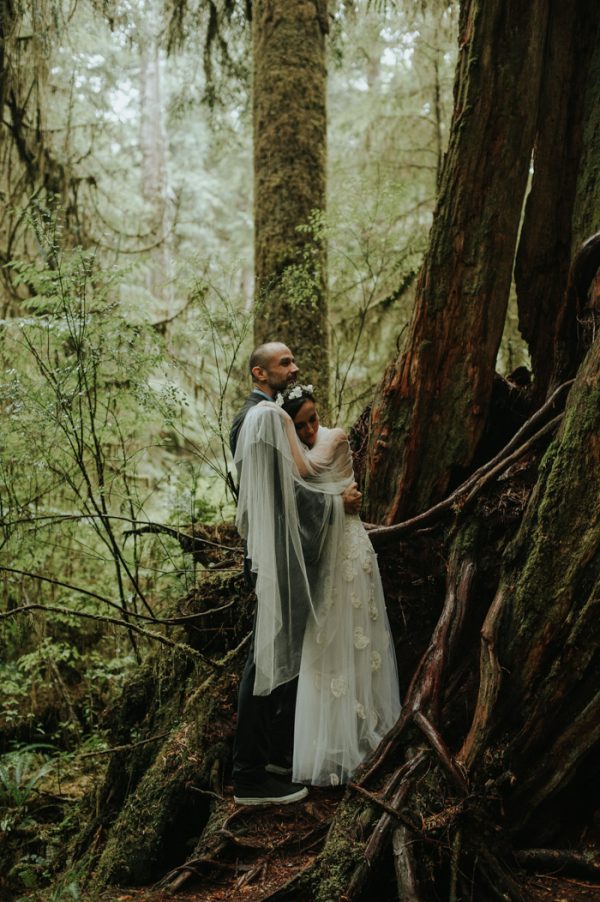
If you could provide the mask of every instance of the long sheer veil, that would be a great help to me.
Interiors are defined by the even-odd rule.
[[[263,696],[299,673],[303,639],[308,618],[317,621],[324,594],[334,578],[335,552],[345,523],[341,493],[352,480],[352,470],[346,443],[339,440],[340,430],[320,429],[317,444],[309,455],[298,440],[290,417],[275,404],[262,403],[249,410],[240,431],[235,458],[240,478],[236,525],[247,544],[247,553],[256,576],[257,604],[254,657],[256,668],[254,694]]]

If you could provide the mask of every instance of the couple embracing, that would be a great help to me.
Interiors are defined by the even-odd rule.
[[[257,603],[252,642],[240,685],[233,768],[234,798],[240,804],[286,803],[299,800],[308,793],[303,783],[325,786],[343,785],[396,721],[400,710],[396,663],[375,553],[357,514],[361,497],[354,481],[350,449],[344,431],[320,426],[313,387],[297,383],[298,368],[289,349],[279,342],[258,346],[249,360],[254,388],[233,423],[230,440],[239,479],[237,526],[246,544],[245,572],[255,588]]]

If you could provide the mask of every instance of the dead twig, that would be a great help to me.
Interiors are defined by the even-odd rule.
[[[77,756],[77,760],[85,759],[98,756],[109,755],[124,751],[129,751],[136,748],[165,738],[170,735],[170,731],[165,731],[161,733],[132,743],[115,746],[109,748],[86,753]]]

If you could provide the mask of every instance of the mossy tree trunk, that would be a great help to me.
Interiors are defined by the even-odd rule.
[[[87,243],[87,226],[78,209],[78,196],[83,180],[74,176],[70,162],[60,159],[54,152],[46,126],[46,97],[49,60],[48,43],[55,40],[59,21],[53,4],[44,1],[35,5],[35,14],[31,20],[27,10],[31,5],[17,3],[13,0],[0,0],[0,112],[3,118],[0,133],[0,203],[3,207],[0,228],[0,315],[11,315],[33,290],[15,278],[12,270],[2,265],[18,258],[39,259],[40,243],[29,236],[23,210],[29,206],[35,210],[45,209],[60,216],[62,231],[62,241],[65,246]]]
[[[326,402],[328,391],[328,341],[326,287],[326,256],[322,221],[326,200],[326,78],[325,37],[328,30],[327,0],[258,0],[253,5],[253,61],[255,220],[255,341],[282,340],[293,350],[301,367],[301,379],[319,386],[321,399]]]
[[[504,745],[506,766],[518,776],[507,798],[514,832],[539,815],[574,776],[578,767],[600,739],[600,664],[597,653],[600,625],[596,610],[600,589],[600,342],[596,340],[576,378],[558,435],[542,461],[539,477],[517,537],[507,551],[503,575],[482,631],[481,682],[473,724],[459,756],[469,769],[480,766],[492,747]],[[550,819],[539,827],[551,830]]]
[[[581,0],[554,0],[549,4],[550,13],[533,161],[534,171],[531,188],[527,201],[515,269],[520,331],[528,344],[532,362],[535,400],[539,402],[562,381],[573,376],[581,359],[574,336],[577,330],[577,310],[566,290],[569,266],[574,247],[599,228],[598,217],[588,223],[586,232],[573,218],[578,215],[575,204],[587,203],[577,190],[579,166],[584,142],[588,92],[597,97],[598,87],[591,65],[593,53],[598,54],[600,6]]]
[[[197,614],[197,621],[191,616],[185,633],[189,649],[201,649],[199,657],[178,650],[152,653],[124,688],[123,694],[108,719],[109,741],[114,750],[102,779],[84,805],[81,815],[82,828],[72,843],[71,858],[92,877],[96,887],[119,883],[145,883],[155,880],[186,859],[186,842],[202,833],[210,817],[214,799],[221,795],[225,771],[229,765],[239,673],[244,662],[247,645],[242,641],[251,628],[253,601],[241,572],[205,578],[201,588],[186,599],[186,614]],[[221,609],[218,614],[210,613],[212,607]],[[235,608],[228,605],[235,596]],[[174,635],[181,640],[180,630]]]
[[[460,49],[455,82],[455,102],[451,130],[428,250],[418,281],[414,312],[404,350],[387,368],[372,406],[367,465],[367,520],[391,523],[427,507],[471,464],[486,422],[494,375],[494,364],[504,325],[516,243],[537,117],[539,89],[543,66],[548,4],[537,0],[525,4],[500,0],[463,0],[460,21]]]
[[[495,575],[490,550],[497,551],[498,518],[489,529],[489,497],[459,516],[450,551],[446,599],[438,624],[404,700],[403,715],[376,763],[369,762],[341,805],[323,851],[301,886],[316,901],[366,899],[373,886],[373,864],[381,875],[387,857],[387,898],[395,898],[390,886],[396,881],[398,899],[528,899],[517,864],[523,849],[555,848],[575,811],[580,835],[592,822],[599,800],[593,787],[600,736],[600,661],[597,654],[600,625],[596,611],[600,580],[600,342],[594,342],[571,391],[559,431],[538,465],[530,453],[526,462],[536,482],[515,537],[507,544]]]

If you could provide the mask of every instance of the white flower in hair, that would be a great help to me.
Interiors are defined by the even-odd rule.
[[[313,393],[313,387],[311,384],[307,385],[297,384],[287,393],[287,400],[291,400],[300,399],[304,393]],[[281,403],[283,404],[283,399]]]
[[[275,398],[275,402],[278,406],[282,407],[284,403],[284,398],[282,394],[278,393]]]

